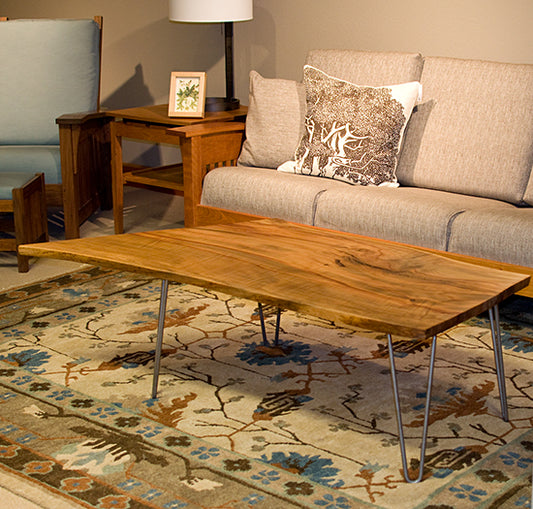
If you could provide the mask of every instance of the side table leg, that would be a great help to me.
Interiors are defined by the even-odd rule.
[[[266,333],[265,323],[263,309],[262,304],[258,302],[258,308],[260,317],[262,336],[264,345],[269,345]],[[274,343],[273,344],[277,346],[279,342],[279,333],[280,325],[281,309],[278,307],[277,312]]]
[[[388,342],[389,358],[391,369],[391,374],[397,418],[401,454],[405,480],[409,483],[417,483],[422,480],[424,469],[425,454],[427,439],[427,433],[429,421],[431,395],[437,337],[433,335],[427,385],[423,432],[420,455],[419,470],[418,477],[414,479],[410,478],[406,454],[405,444],[399,394],[393,347],[391,334],[388,334]]]
[[[499,318],[499,311],[498,306],[495,306],[489,310],[489,315],[491,326],[491,333],[492,337],[494,354],[498,385],[499,389],[501,411],[502,415],[502,419],[506,422],[508,421],[508,410],[503,359],[501,336]]]
[[[162,351],[163,338],[165,317],[166,313],[166,307],[168,292],[168,280],[162,280],[161,285],[160,301],[158,323],[156,346],[153,377],[152,392],[152,399],[157,398],[157,391],[160,367]]]
[[[109,124],[109,130],[111,159],[110,161],[112,188],[113,213],[114,221],[114,228],[115,234],[122,234],[124,229],[123,210],[123,190],[124,182],[122,152],[122,138],[117,131],[117,120],[112,120]]]

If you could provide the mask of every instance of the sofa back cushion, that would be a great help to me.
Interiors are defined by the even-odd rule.
[[[533,206],[533,167],[532,169],[528,185],[524,194],[523,200],[524,204],[528,205]]]
[[[423,57],[417,53],[356,51],[352,50],[335,50],[312,50],[307,54],[306,64],[321,70],[331,76],[359,85],[372,86],[376,87],[400,84],[405,82],[420,81],[423,64]]]
[[[306,103],[305,88],[303,84],[295,81],[282,79],[268,79],[263,77],[255,71],[250,71],[250,80],[249,107],[246,122],[246,136],[239,159],[239,165],[253,167],[276,168],[282,163],[293,158],[295,151],[303,134]]]
[[[302,83],[290,80],[274,79],[266,79],[253,70],[250,75],[250,85],[249,108],[246,123],[246,137],[239,160],[239,165],[269,168],[276,168],[283,163],[294,158],[296,150],[304,132],[304,121],[306,113],[306,101],[305,88]],[[421,55],[414,53],[384,52],[370,52],[346,50],[314,50],[308,53],[306,64],[317,68],[334,77],[360,85],[377,86],[393,85],[420,79],[423,62]]]
[[[404,185],[430,188],[497,199],[519,204],[523,199],[533,163],[533,65],[507,64],[492,62],[435,57],[426,57],[421,79],[424,92],[423,103],[414,110],[404,138],[404,145],[397,171],[398,181]]]
[[[59,145],[59,137],[55,119],[63,114],[89,111],[97,109],[100,61],[100,28],[93,20],[41,20],[17,20],[0,22],[0,60],[2,67],[0,74],[0,109],[2,117],[0,123],[0,145]]]

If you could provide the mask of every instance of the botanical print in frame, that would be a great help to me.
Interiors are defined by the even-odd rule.
[[[206,72],[172,72],[171,77],[168,115],[171,117],[204,117],[206,86]]]

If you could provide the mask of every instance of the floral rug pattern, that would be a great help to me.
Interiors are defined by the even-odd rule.
[[[309,507],[339,509],[356,507],[409,508],[531,507],[533,456],[533,302],[517,298],[501,310],[510,422],[501,419],[488,318],[479,316],[439,336],[424,482],[409,486],[403,479],[385,335],[288,312],[282,313],[279,345],[263,344],[257,304],[189,285],[170,284],[158,399],[150,399],[160,284],[138,276],[95,267],[0,294],[0,468],[89,508],[254,508]],[[416,474],[424,410],[429,344],[398,337],[394,339],[411,475]],[[267,332],[272,335],[276,310],[267,308]]]

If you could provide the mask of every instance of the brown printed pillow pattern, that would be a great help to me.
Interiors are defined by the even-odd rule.
[[[293,171],[297,173],[331,178],[359,185],[398,185],[395,173],[403,134],[413,108],[420,96],[421,86],[418,82],[382,87],[359,86],[330,76],[312,66],[304,66],[304,80],[306,91],[307,113],[305,119],[305,131],[295,155],[296,164],[280,167],[280,171]]]

